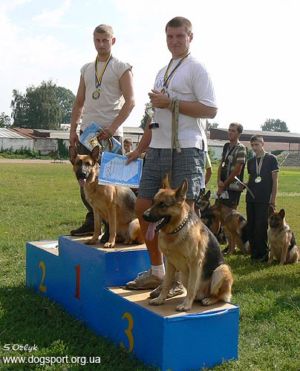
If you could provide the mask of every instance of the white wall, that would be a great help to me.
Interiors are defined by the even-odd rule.
[[[34,146],[33,139],[27,138],[0,138],[0,151],[1,149],[5,150],[9,150],[11,149],[14,151],[22,149],[22,148],[25,149],[33,150]]]

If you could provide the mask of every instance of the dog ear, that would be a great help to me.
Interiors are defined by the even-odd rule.
[[[273,215],[275,211],[273,206],[271,205],[269,205],[268,214],[269,217]]]
[[[184,180],[179,188],[177,188],[175,196],[177,201],[184,201],[186,199],[186,195],[188,187],[188,183],[186,179],[184,179]]]
[[[210,190],[206,192],[208,193],[205,194],[205,199],[208,200],[209,200],[211,195],[211,191]]]
[[[167,173],[164,177],[162,181],[162,189],[169,188],[171,188],[169,180],[169,174]]]
[[[279,212],[280,217],[283,219],[285,218],[285,210],[283,209],[282,208]]]
[[[94,147],[91,153],[91,156],[94,162],[98,162],[99,161],[100,153],[100,148],[98,145]]]
[[[77,156],[77,150],[75,146],[69,146],[69,159],[72,165],[74,165],[75,161],[75,159]]]

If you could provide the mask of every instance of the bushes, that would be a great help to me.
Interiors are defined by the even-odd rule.
[[[5,149],[1,148],[0,155],[1,157],[6,158],[41,158],[41,156],[40,151],[36,151],[29,149],[26,147],[21,147],[21,148],[17,150],[13,150],[12,146],[10,149]]]

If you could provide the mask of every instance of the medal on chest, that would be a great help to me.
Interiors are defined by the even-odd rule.
[[[254,181],[256,182],[254,183],[260,183],[262,180],[261,176],[257,176]]]
[[[94,92],[93,90],[92,97],[95,101],[96,100],[100,98],[100,92],[101,92],[100,88],[97,88]]]
[[[98,65],[98,56],[96,57],[95,64],[95,89],[92,94],[92,99],[97,100],[100,98],[101,92],[101,86],[104,73],[109,63],[112,58],[111,54],[106,61],[102,69],[98,75],[98,73],[97,69]]]

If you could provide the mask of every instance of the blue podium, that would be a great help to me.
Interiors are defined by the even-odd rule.
[[[221,303],[207,308],[195,303],[189,313],[179,313],[175,311],[176,306],[182,298],[178,297],[167,300],[164,305],[156,307],[148,304],[149,291],[129,291],[124,289],[125,283],[135,277],[137,273],[148,269],[150,263],[145,245],[136,245],[130,246],[120,245],[112,249],[104,249],[100,244],[94,247],[83,244],[85,239],[63,236],[57,241],[44,241],[28,242],[26,246],[26,284],[37,292],[48,297],[63,306],[69,313],[82,321],[98,334],[109,338],[119,346],[123,347],[147,364],[166,370],[179,371],[211,367],[227,360],[238,359],[238,340],[239,308],[233,305]]]

